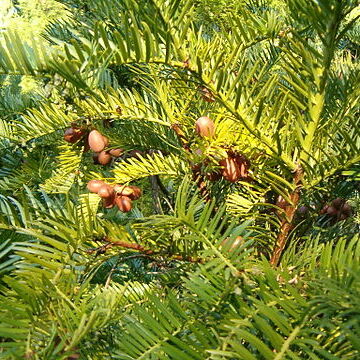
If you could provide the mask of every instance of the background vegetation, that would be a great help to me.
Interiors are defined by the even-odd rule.
[[[202,0],[118,0],[2,1],[0,12],[0,359],[359,359],[360,347],[360,289],[359,196],[360,128],[359,123],[360,71],[358,59],[360,6],[357,0],[222,1]],[[119,187],[114,207],[86,187],[91,179],[140,188],[143,195],[130,206]],[[94,144],[88,135],[95,130],[110,140],[102,154],[107,160],[94,156]],[[122,149],[119,157],[110,157],[108,150]],[[206,126],[198,124],[197,118],[208,116]]]

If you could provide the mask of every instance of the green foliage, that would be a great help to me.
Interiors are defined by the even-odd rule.
[[[0,156],[0,358],[7,359],[285,359],[357,359],[360,351],[359,270],[359,164],[360,156],[358,34],[359,1],[318,0],[216,2],[187,0],[169,1],[51,1],[19,2],[15,13],[13,3],[6,4],[0,15],[4,24],[0,39]],[[140,185],[144,193],[127,214],[104,206],[99,196],[86,190],[87,181],[100,178],[110,184]],[[104,167],[96,164],[87,148],[86,134],[94,128],[110,140],[106,150],[121,148],[123,154]],[[219,162],[236,152],[248,160],[248,175],[232,183],[222,176],[214,182],[211,175],[222,170]],[[338,197],[351,205],[350,215],[343,219],[320,211]],[[209,116],[215,123],[215,136],[201,137],[193,129],[198,117]],[[64,130],[80,126],[86,133],[75,144],[64,141]]]

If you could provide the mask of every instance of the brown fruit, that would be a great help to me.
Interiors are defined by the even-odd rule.
[[[241,176],[241,172],[239,167],[238,164],[235,159],[231,158],[227,158],[220,161],[219,164],[222,168],[221,173],[224,178],[230,182],[236,182],[240,180]]]
[[[240,169],[240,174],[242,178],[247,178],[248,176],[248,172],[250,165],[250,164],[249,160],[244,157],[244,156],[240,154],[236,154],[235,153],[234,158],[238,165]]]
[[[348,216],[350,216],[352,212],[352,207],[347,203],[345,203],[342,208],[342,213]]]
[[[87,186],[88,190],[94,193],[97,193],[102,186],[106,184],[103,181],[99,180],[92,180],[88,182]]]
[[[106,184],[105,184],[99,188],[97,194],[102,198],[108,198],[114,195],[114,191],[112,187]]]
[[[118,196],[120,197],[116,197],[115,202],[119,209],[119,210],[123,212],[127,212],[131,211],[132,207],[132,202],[130,198],[126,196]]]
[[[106,151],[101,151],[98,155],[98,162],[102,165],[106,165],[110,163],[112,159],[112,156]]]
[[[203,137],[213,137],[215,132],[215,125],[213,121],[209,117],[205,116],[198,118],[195,124],[197,134]]]
[[[133,192],[129,196],[130,199],[132,200],[136,200],[140,198],[142,194],[142,190],[139,187],[135,186],[129,186],[129,188],[131,188]]]
[[[91,149],[92,150],[95,152],[101,152],[106,146],[106,144],[107,138],[103,136],[100,132],[96,130],[92,130],[89,134],[88,138],[88,142]]]
[[[133,194],[133,191],[131,187],[129,186],[117,184],[117,185],[114,186],[114,191],[118,194],[116,195],[126,196],[131,197],[129,196]]]
[[[66,129],[64,133],[64,140],[70,143],[74,143],[78,141],[84,134],[85,133],[83,129],[73,127]]]
[[[121,156],[124,150],[120,148],[116,149],[113,149],[109,150],[109,154],[112,156],[117,158]]]
[[[348,218],[348,215],[344,213],[343,212],[340,216],[339,221],[344,220]]]
[[[341,198],[336,198],[336,199],[332,201],[332,206],[337,209],[341,209],[341,208],[345,202],[345,200]]]
[[[115,204],[115,193],[111,193],[113,194],[106,198],[103,198],[103,207],[108,208],[112,208]]]
[[[338,211],[335,207],[331,206],[329,206],[326,211],[326,213],[330,216],[336,216],[338,212]]]

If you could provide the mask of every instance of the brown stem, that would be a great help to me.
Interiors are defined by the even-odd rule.
[[[150,180],[152,191],[152,197],[154,210],[156,214],[163,214],[163,210],[162,210],[160,198],[159,193],[159,186],[157,181],[156,176],[150,176]]]
[[[197,258],[189,256],[190,257],[185,257],[181,255],[172,255],[166,253],[162,254],[146,248],[141,245],[134,243],[129,243],[121,241],[112,241],[109,237],[104,237],[100,240],[106,243],[98,248],[88,250],[87,252],[90,253],[96,252],[98,254],[104,253],[108,249],[114,246],[118,246],[124,248],[138,251],[143,254],[135,255],[133,257],[144,256],[153,256],[157,255],[162,256],[168,256],[170,260],[179,260],[186,261],[194,263],[202,263],[204,260],[201,258]],[[131,256],[126,259],[132,258]]]
[[[289,234],[293,227],[293,221],[299,201],[300,197],[301,181],[302,181],[303,173],[300,165],[295,172],[294,180],[295,190],[290,195],[291,203],[287,203],[284,207],[284,212],[280,215],[281,221],[280,231],[277,237],[277,239],[270,261],[271,265],[275,267],[277,266],[279,262],[288,240]]]

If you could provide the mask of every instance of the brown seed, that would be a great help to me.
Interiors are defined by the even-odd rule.
[[[106,145],[106,138],[100,132],[96,130],[92,130],[89,134],[88,141],[90,148],[95,152],[102,152]]]
[[[210,137],[214,136],[215,130],[215,126],[213,120],[206,116],[204,116],[199,118],[198,118],[195,124],[197,134],[203,137]]]
[[[129,196],[133,194],[133,189],[129,186],[117,184],[114,187],[114,191],[118,194],[116,195],[126,196],[131,197]]]
[[[344,213],[343,212],[340,216],[339,220],[341,220],[339,221],[347,219],[349,215],[348,215]]]
[[[120,197],[116,197],[115,202],[118,207],[120,211],[125,212],[127,212],[131,211],[132,207],[132,202],[130,198],[125,196],[118,196]]]
[[[112,208],[115,204],[115,193],[111,193],[113,194],[106,198],[103,198],[103,207],[108,208]]]
[[[97,193],[102,186],[106,184],[103,181],[99,180],[92,180],[88,182],[87,186],[88,190],[94,193]]]
[[[351,216],[352,211],[352,207],[347,203],[345,203],[342,208],[342,213],[343,213],[349,216],[350,214]]]
[[[98,155],[98,162],[102,165],[106,165],[110,163],[112,159],[112,156],[106,151],[101,151]]]
[[[244,156],[240,154],[236,154],[235,153],[234,158],[238,165],[240,169],[240,174],[242,178],[247,178],[248,176],[248,171],[250,167],[250,163],[248,159]]]
[[[72,127],[67,129],[66,129],[64,133],[64,140],[70,143],[74,143],[78,141],[84,134],[85,133],[83,129]]]
[[[139,187],[135,186],[129,186],[129,188],[131,188],[133,192],[129,196],[130,199],[132,200],[136,200],[140,198],[142,194],[142,190]]]
[[[236,182],[240,180],[241,176],[241,172],[239,167],[235,159],[231,158],[227,158],[220,161],[219,164],[222,168],[221,173],[224,178],[230,182]]]
[[[112,156],[117,158],[121,156],[124,151],[123,149],[119,148],[117,149],[113,149],[109,150],[109,154]]]
[[[341,198],[336,198],[336,199],[332,201],[332,206],[337,209],[340,209],[343,205],[345,202],[345,200]]]
[[[102,198],[108,198],[112,196],[113,196],[114,192],[113,188],[110,186],[106,184],[102,186],[101,186],[98,191],[98,195]]]
[[[326,213],[330,216],[336,216],[338,212],[338,211],[335,207],[331,206],[330,205],[327,209]]]

